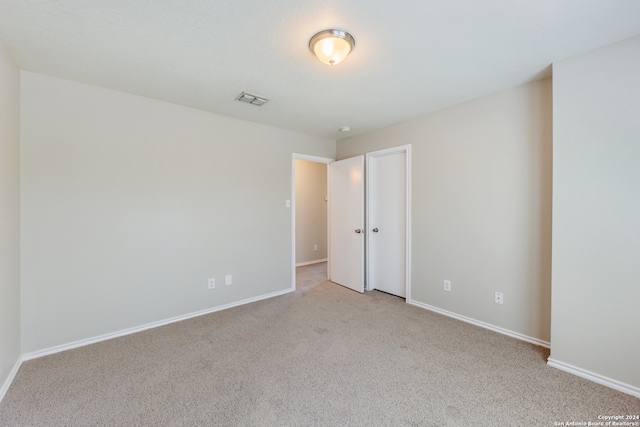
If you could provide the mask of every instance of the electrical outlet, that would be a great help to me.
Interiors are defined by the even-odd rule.
[[[225,278],[225,285],[227,285],[227,286],[232,284],[232,275],[226,275]]]
[[[313,247],[314,251],[317,251],[318,249],[318,245],[316,244],[315,243]]]
[[[215,287],[215,278],[212,278],[208,279],[208,289],[214,289]]]
[[[498,304],[503,304],[504,302],[504,300],[503,293],[499,292],[495,292],[495,303]]]
[[[444,280],[443,283],[443,287],[444,291],[446,291],[451,292],[451,281],[449,280]]]

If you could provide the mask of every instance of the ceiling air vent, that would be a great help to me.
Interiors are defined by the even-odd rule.
[[[260,106],[261,106],[269,101],[270,100],[263,97],[251,94],[244,92],[242,92],[236,99],[236,100],[248,103],[253,105]]]

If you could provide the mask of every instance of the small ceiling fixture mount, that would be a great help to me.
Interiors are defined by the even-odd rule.
[[[334,65],[343,61],[349,54],[355,46],[355,41],[352,35],[345,31],[334,29],[327,29],[317,33],[309,40],[309,48],[320,61],[329,65]]]

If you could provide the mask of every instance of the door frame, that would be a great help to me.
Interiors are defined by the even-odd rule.
[[[405,204],[405,246],[405,280],[406,292],[405,301],[411,301],[411,144],[407,144],[401,146],[393,147],[366,153],[365,173],[366,215],[366,248],[365,253],[366,259],[365,278],[366,290],[371,290],[369,276],[370,256],[371,250],[370,245],[371,239],[369,235],[372,232],[369,230],[371,206],[370,207],[371,195],[370,174],[368,173],[370,169],[370,163],[372,158],[381,157],[392,154],[405,153],[405,181],[406,185]]]
[[[296,291],[296,211],[295,207],[296,203],[295,197],[296,193],[296,160],[302,160],[320,163],[329,164],[335,161],[335,159],[303,154],[293,153],[292,156],[291,204],[292,232],[292,242],[291,246],[292,250],[292,279],[291,290]],[[330,224],[328,224],[327,237],[327,257],[329,260],[330,254],[330,245],[328,240],[330,229],[329,230]],[[328,190],[328,175],[327,177],[327,192]],[[330,271],[328,267],[327,272],[327,276]],[[327,205],[327,214],[329,213]]]

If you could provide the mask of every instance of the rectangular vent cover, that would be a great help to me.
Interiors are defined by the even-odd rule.
[[[251,94],[244,92],[242,92],[236,99],[236,100],[248,103],[253,105],[260,106],[261,106],[269,101],[269,99],[264,98],[264,97]]]

